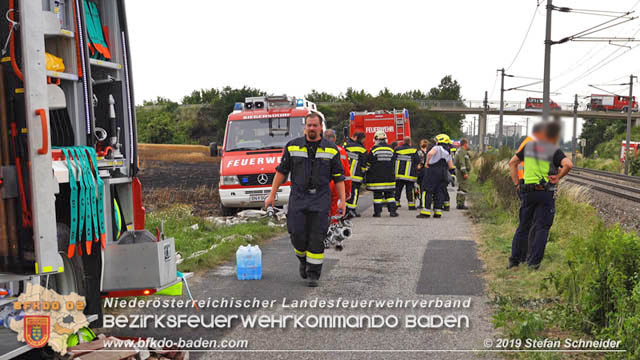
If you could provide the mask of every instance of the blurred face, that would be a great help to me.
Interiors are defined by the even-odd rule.
[[[306,119],[305,128],[305,133],[308,139],[309,140],[316,141],[320,139],[320,135],[322,130],[321,120],[317,117],[311,117]]]
[[[469,149],[469,144],[467,143],[466,142],[463,146],[464,149],[467,150]]]

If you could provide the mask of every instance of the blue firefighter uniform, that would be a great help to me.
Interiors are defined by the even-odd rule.
[[[346,150],[350,167],[352,183],[351,188],[351,197],[347,200],[346,205],[349,211],[355,215],[355,212],[357,208],[358,200],[360,193],[360,186],[364,179],[364,168],[367,156],[367,152],[362,143],[348,138],[345,144],[345,150]]]
[[[300,261],[302,266],[306,265],[306,274],[312,280],[318,280],[320,276],[324,257],[324,246],[323,242],[329,226],[329,216],[331,197],[329,184],[332,180],[337,183],[345,180],[339,153],[335,144],[324,139],[316,142],[310,142],[304,136],[290,141],[285,147],[281,162],[276,170],[285,175],[290,174],[291,188],[288,207],[287,226],[296,255]]]
[[[416,210],[414,187],[417,179],[417,165],[420,161],[417,149],[405,144],[403,144],[395,149],[396,160],[395,163],[395,175],[396,181],[395,198],[396,204],[399,208],[402,189],[406,187],[406,195],[409,210]]]
[[[432,156],[426,169],[422,185],[422,208],[419,217],[431,217],[431,204],[434,203],[434,217],[441,217],[444,206],[445,197],[443,195],[443,191],[447,191],[446,187],[449,171],[449,163],[451,160],[451,156],[447,148],[439,144],[433,147],[432,150],[435,149],[435,155]]]
[[[366,168],[367,168],[366,179],[366,183],[367,189],[374,192],[374,216],[379,217],[385,204],[393,217],[397,216],[395,198],[395,175],[394,171],[396,156],[394,150],[385,142],[381,142],[373,146],[368,154]]]

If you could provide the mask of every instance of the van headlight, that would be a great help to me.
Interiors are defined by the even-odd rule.
[[[224,185],[238,185],[240,184],[239,180],[237,176],[221,176],[221,184]]]

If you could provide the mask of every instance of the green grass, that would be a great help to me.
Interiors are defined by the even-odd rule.
[[[509,179],[499,171],[495,171],[483,185],[475,181],[476,175],[472,174],[472,216],[475,222],[474,232],[479,235],[479,253],[485,264],[490,297],[495,307],[493,321],[494,327],[501,329],[508,338],[556,338],[561,340],[573,336],[590,337],[563,324],[563,311],[562,300],[551,284],[552,275],[568,271],[566,260],[570,243],[574,237],[587,237],[600,221],[594,208],[586,203],[585,190],[565,184],[556,201],[556,215],[540,270],[531,270],[524,264],[517,268],[508,270],[506,268],[511,251],[511,242],[518,224],[519,201]],[[515,358],[540,359],[558,359],[565,358],[563,354],[551,353],[533,353],[515,354],[511,353],[504,356]]]
[[[583,158],[581,159],[577,159],[577,163],[576,166],[581,167],[598,170],[606,171],[616,173],[622,173],[624,168],[623,164],[618,159],[602,158],[595,159],[593,158]]]
[[[153,231],[161,226],[163,220],[165,236],[175,238],[176,251],[180,253],[185,260],[177,266],[179,271],[188,272],[197,271],[211,268],[232,259],[239,246],[250,244],[255,245],[286,231],[281,227],[267,226],[268,220],[264,219],[252,222],[230,226],[218,226],[202,218],[191,215],[190,207],[182,205],[177,205],[169,209],[157,211],[147,215],[147,228]],[[192,259],[186,259],[192,254],[198,251],[209,249],[214,244],[218,245],[213,250]],[[198,230],[191,229],[193,224],[198,224]]]

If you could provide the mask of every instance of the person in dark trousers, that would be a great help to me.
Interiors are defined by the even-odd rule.
[[[538,269],[543,258],[550,229],[553,223],[555,212],[555,192],[558,181],[569,173],[573,166],[572,162],[562,151],[557,144],[561,129],[560,125],[556,121],[546,124],[544,134],[541,140],[530,141],[509,162],[510,172],[514,185],[521,194],[520,222],[512,240],[512,252],[507,268],[513,268],[526,261],[531,268]],[[530,256],[527,259],[527,245],[528,237],[532,224],[535,224],[536,230]],[[518,164],[524,160],[524,182],[521,184],[518,178]]]
[[[417,205],[420,209],[422,205],[421,197],[422,191],[421,186],[425,171],[425,165],[427,153],[428,151],[429,141],[425,139],[421,139],[419,148],[417,152],[419,159],[417,166],[417,197]]]
[[[396,207],[400,208],[400,200],[403,188],[406,188],[406,195],[409,210],[416,210],[414,187],[417,179],[417,166],[420,161],[417,149],[411,146],[411,138],[405,138],[403,144],[395,148],[395,154],[396,158],[395,165],[395,174],[396,182],[395,197]]]
[[[526,137],[520,145],[516,152],[520,152],[528,142],[542,139],[544,135],[545,127],[545,123],[541,121],[532,126],[532,135]],[[531,228],[528,238],[528,245],[527,258],[531,255],[532,251],[532,247],[535,237],[536,228],[534,223]],[[524,184],[524,161],[521,161],[518,165],[518,177],[520,184]],[[522,196],[522,194],[519,195]]]
[[[386,142],[387,137],[384,131],[378,131],[374,135],[375,143],[368,154],[366,165],[367,170],[366,177],[366,182],[367,189],[374,192],[374,217],[380,217],[385,203],[392,217],[397,217],[397,215],[394,191],[395,191],[395,176],[394,172],[395,160],[395,155],[394,151]]]
[[[447,191],[446,187],[443,191],[442,187],[447,185],[448,171],[453,168],[453,163],[447,146],[451,141],[449,137],[445,134],[441,134],[436,137],[436,145],[427,153],[426,166],[426,171],[422,185],[422,208],[417,218],[429,218],[431,215],[431,204],[434,203],[434,218],[441,218],[444,205],[444,198],[441,192]]]
[[[360,193],[360,186],[364,179],[364,168],[367,155],[367,151],[363,144],[365,137],[365,133],[361,132],[356,132],[352,137],[347,139],[345,146],[350,166],[352,183],[351,188],[351,195],[347,203],[347,218],[360,217],[360,215],[357,211],[358,200]]]
[[[469,189],[468,177],[471,172],[471,161],[468,153],[469,147],[467,138],[463,138],[460,142],[460,147],[457,151],[454,159],[454,163],[456,170],[456,174],[458,185],[456,200],[456,209],[460,210],[464,210],[468,209],[465,204],[466,198],[466,194],[468,193]]]
[[[345,214],[346,210],[344,172],[337,147],[332,143],[321,137],[323,120],[320,114],[313,112],[305,117],[305,136],[293,139],[286,144],[280,165],[277,167],[271,191],[264,202],[266,208],[273,206],[278,189],[290,174],[291,190],[288,206],[287,223],[287,229],[290,234],[295,253],[300,262],[299,271],[302,278],[309,279],[308,286],[316,287],[321,274],[324,255],[324,239],[328,231],[331,196],[330,189],[330,181],[334,181],[340,202],[339,211]]]

